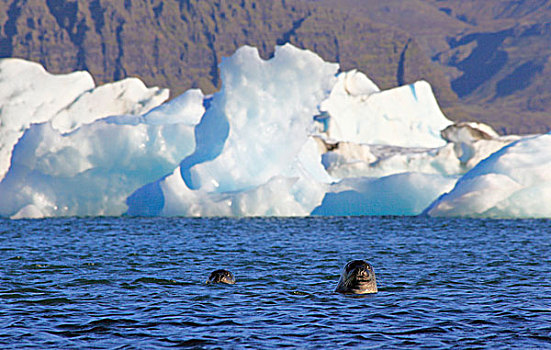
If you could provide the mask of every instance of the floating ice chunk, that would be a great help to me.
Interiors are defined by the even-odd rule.
[[[321,205],[313,211],[311,215],[416,215],[421,213],[432,201],[435,196],[450,190],[453,186],[456,180],[455,178],[434,174],[404,173],[378,178],[352,178],[346,179],[330,188]]]
[[[436,174],[454,176],[462,172],[461,165],[454,152],[452,146],[432,149],[420,148],[409,148],[381,145],[373,145],[357,144],[349,142],[338,142],[331,150],[323,154],[323,163],[328,173],[335,178],[368,177],[379,177],[408,172],[416,172],[428,174]]]
[[[464,174],[480,161],[505,146],[521,138],[515,135],[499,136],[490,127],[480,123],[462,123],[451,125],[441,132],[449,142],[445,146],[433,148],[405,147],[386,145],[365,144],[343,141],[328,140],[321,137],[317,137],[324,166],[330,175],[337,178],[362,177],[380,177],[407,172],[416,172],[428,174],[439,174],[453,177]],[[475,125],[477,130],[473,129]]]
[[[328,139],[368,144],[391,145],[405,147],[440,147],[446,144],[439,132],[452,123],[443,114],[439,108],[430,86],[426,81],[420,81],[413,84],[379,92],[372,91],[365,94],[349,94],[346,89],[347,74],[342,72],[329,97],[321,105],[321,110],[328,114],[327,126],[326,130]]]
[[[450,125],[441,131],[441,135],[446,141],[450,142],[461,143],[459,142],[467,143],[471,143],[478,140],[488,140],[500,137],[489,125],[483,123],[471,122],[463,122]]]
[[[84,92],[94,87],[94,83],[90,74],[86,72],[76,72],[64,75],[54,75],[47,73],[40,64],[12,58],[0,59],[0,181],[9,169],[11,154],[13,147],[26,129],[30,124],[44,122],[51,119],[58,111],[68,105]]]
[[[361,96],[365,97],[380,91],[379,87],[364,74],[354,69],[353,70],[346,72],[341,73],[339,76],[339,80],[336,85],[343,84],[344,91],[351,96]]]
[[[94,121],[108,116],[129,114],[132,115],[141,115],[160,105],[168,99],[169,95],[168,89],[160,89],[156,87],[151,88],[147,88],[143,82],[136,78],[129,78],[116,82],[103,85],[83,93],[69,105],[58,112],[51,118],[53,127],[63,133],[72,131],[83,124],[90,123]]]
[[[101,120],[81,126],[72,132],[64,134],[53,128],[52,123],[33,124],[24,134],[13,150],[11,169],[0,184],[0,215],[15,217],[59,216],[122,215],[126,210],[125,200],[136,189],[158,178],[175,167],[181,159],[194,150],[193,126],[184,124],[163,124],[150,125],[143,122],[143,118],[135,117],[137,121],[129,124],[117,123]]]
[[[54,128],[62,132],[70,132],[85,123],[89,123],[110,115],[123,114],[141,114],[162,103],[168,98],[168,89],[148,88],[138,79],[131,78],[96,88],[92,77],[88,72],[77,72],[59,75],[50,74],[39,64],[18,59],[0,59],[0,181],[9,169],[11,154],[14,146],[27,128],[34,123],[51,122]]]
[[[529,137],[515,142],[503,148],[481,162],[460,179],[453,190],[437,199],[425,212],[432,216],[508,217],[512,218],[533,217],[551,217],[551,204],[549,200],[551,193],[551,134]]]
[[[220,66],[221,75],[224,83],[220,92],[214,95],[209,109],[196,129],[197,150],[180,164],[184,180],[190,188],[220,192],[242,190],[255,187],[265,183],[282,172],[299,152],[306,142],[313,125],[312,117],[317,114],[317,108],[320,102],[327,94],[333,84],[338,65],[325,62],[318,56],[310,51],[300,50],[290,45],[285,45],[276,48],[273,58],[265,62],[259,57],[257,49],[250,47],[242,47],[231,57],[224,60]]]
[[[83,93],[95,87],[92,76],[87,72],[77,72],[61,75],[54,75],[47,72],[40,64],[14,58],[0,59],[0,96],[2,128],[13,130],[22,131],[32,123],[38,123],[48,121],[59,111],[67,106]]]
[[[148,124],[172,124],[183,123],[189,125],[195,125],[199,123],[205,111],[205,107],[203,106],[204,96],[200,89],[190,89],[181,95],[174,98],[168,103],[163,104],[144,115],[144,118]]]
[[[519,139],[520,137],[512,135],[508,136],[500,136],[489,126],[482,123],[466,122],[450,125],[441,132],[442,137],[449,142],[453,143],[455,153],[460,162],[462,167],[466,170],[470,169],[491,154],[510,143]]]
[[[297,49],[289,44],[276,48],[273,58],[267,61],[261,60],[256,49],[249,47],[242,47],[231,57],[224,60],[220,67],[223,84],[221,91],[213,95],[208,109],[195,129],[196,151],[181,162],[179,169],[156,183],[145,186],[130,197],[128,201],[130,215],[223,215],[249,216],[254,215],[306,215],[321,202],[325,191],[325,184],[334,181],[323,168],[317,145],[310,135],[314,128],[313,116],[318,114],[318,105],[328,94],[335,81],[338,65],[325,62],[318,56],[310,51]],[[154,203],[163,203],[162,207],[150,208],[148,199],[151,195],[158,199]]]

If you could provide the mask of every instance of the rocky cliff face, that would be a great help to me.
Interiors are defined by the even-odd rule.
[[[460,101],[461,107],[476,119],[490,124],[502,133],[542,133],[551,130],[551,40],[551,0],[385,0],[307,0],[317,6],[340,7],[342,11],[347,11],[371,20],[398,28],[412,35],[421,48],[445,73]]]
[[[148,84],[171,88],[172,97],[192,87],[199,87],[206,93],[213,93],[220,85],[217,66],[223,57],[231,54],[242,45],[255,45],[266,59],[272,54],[275,45],[290,42],[297,46],[315,51],[326,60],[339,62],[343,70],[358,68],[367,73],[382,89],[423,79],[431,83],[440,102],[453,120],[467,116],[457,106],[457,98],[443,72],[430,60],[412,36],[383,24],[375,24],[366,18],[301,1],[279,0],[266,1],[254,0],[48,0],[0,0],[0,57],[20,57],[41,63],[51,72],[58,73],[80,70],[89,70],[99,84],[136,75]]]
[[[551,129],[551,0],[485,1],[466,1],[462,2],[446,1],[438,2],[431,0],[451,18],[457,18],[464,22],[466,27],[462,32],[455,33],[448,41],[450,47],[433,55],[433,60],[445,67],[456,69],[456,73],[450,76],[453,88],[471,114],[492,124],[502,132],[527,133],[545,133]]]

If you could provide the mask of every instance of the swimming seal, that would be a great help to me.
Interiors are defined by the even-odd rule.
[[[335,292],[349,294],[361,294],[376,293],[378,292],[375,274],[372,266],[367,262],[363,260],[354,260],[347,263],[343,270],[338,284],[336,288]]]
[[[233,275],[230,271],[223,269],[219,269],[214,271],[213,271],[210,275],[206,283],[208,284],[213,283],[235,284],[235,279]]]

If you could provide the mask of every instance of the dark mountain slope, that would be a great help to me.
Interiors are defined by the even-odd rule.
[[[368,18],[372,21],[400,28],[416,39],[423,51],[433,59],[445,73],[464,110],[477,119],[490,124],[502,133],[523,133],[546,132],[551,130],[551,0],[389,0],[385,1],[371,0],[308,0],[319,6],[335,7]]]
[[[209,94],[220,86],[217,66],[223,56],[231,55],[238,47],[246,44],[258,47],[262,56],[267,59],[272,53],[275,45],[290,42],[300,47],[314,50],[327,60],[340,62],[343,69],[358,68],[367,73],[383,89],[425,78],[432,84],[441,104],[450,111],[450,117],[463,116],[456,106],[457,98],[444,74],[430,60],[412,36],[382,24],[375,24],[367,18],[329,8],[319,8],[303,1],[276,0],[270,1],[190,0],[0,0],[0,57],[20,57],[42,63],[49,71],[58,73],[84,69],[89,70],[99,84],[131,76],[138,76],[150,85],[157,85],[171,88],[174,97],[191,87],[199,87]]]
[[[450,17],[462,19],[470,25],[466,31],[457,34],[449,40],[450,48],[434,55],[433,58],[445,66],[457,68],[460,74],[452,78],[452,86],[461,99],[465,108],[473,115],[492,124],[503,132],[525,133],[548,132],[551,128],[551,0],[463,1],[443,1],[427,0],[447,12]]]

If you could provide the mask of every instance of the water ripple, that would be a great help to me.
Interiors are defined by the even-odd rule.
[[[0,248],[2,263],[0,270],[0,346],[4,348],[255,348],[280,347],[305,348],[547,348],[551,340],[551,299],[550,220],[524,220],[513,221],[382,217],[374,218],[227,219],[100,218],[88,219],[0,220]],[[376,295],[350,296],[333,293],[343,264],[354,258],[368,259],[374,265],[380,290]],[[205,285],[209,273],[216,268],[230,268],[238,280],[235,285]]]

